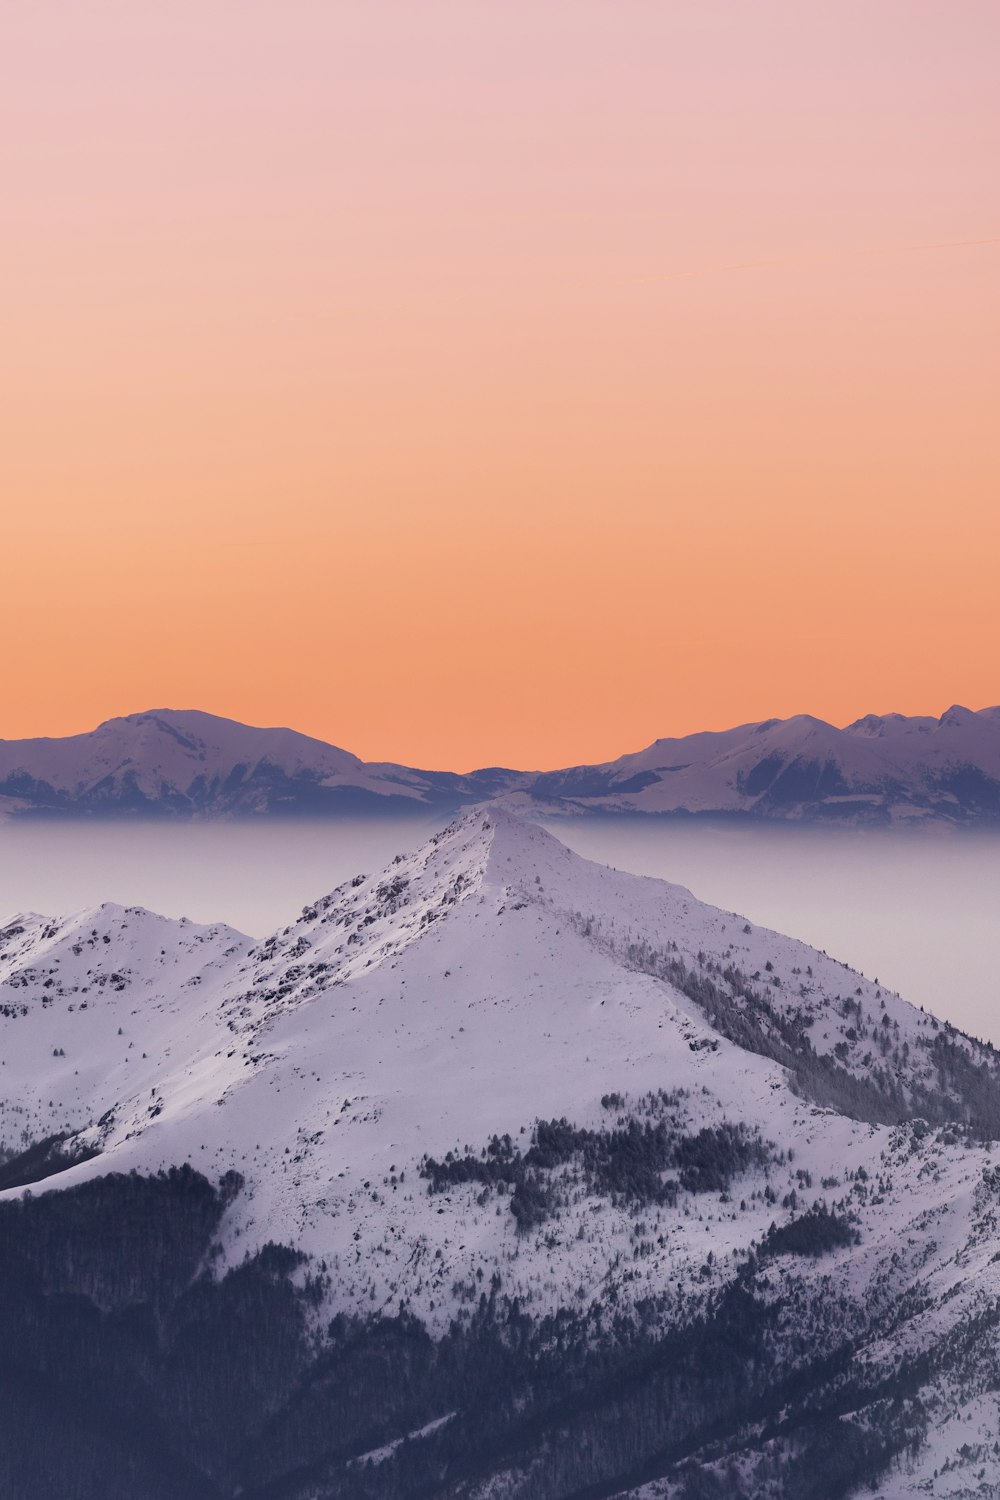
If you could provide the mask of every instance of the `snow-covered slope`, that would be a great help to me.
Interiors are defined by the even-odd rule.
[[[156,1118],[155,1097],[165,1066],[204,1068],[207,1055],[219,1069],[227,1032],[218,1007],[218,989],[251,948],[252,941],[225,925],[204,926],[160,917],[143,909],[107,904],[58,920],[22,914],[9,919],[0,930],[0,1014],[3,1024],[0,1144],[9,1152],[56,1134],[75,1132],[119,1108],[123,1098],[134,1098],[149,1118]]]
[[[1000,1062],[995,1054],[813,949],[700,903],[682,888],[587,863],[536,826],[497,808],[478,808],[382,873],[358,878],[308,907],[297,922],[257,946],[229,929],[167,920],[110,906],[62,921],[18,917],[0,933],[3,1143],[10,1154],[49,1137],[46,1187],[67,1187],[111,1171],[148,1173],[186,1161],[215,1180],[234,1170],[246,1181],[221,1223],[217,1271],[274,1241],[292,1244],[324,1268],[323,1315],[388,1316],[402,1306],[437,1334],[471,1316],[485,1286],[534,1319],[569,1313],[600,1331],[611,1313],[665,1331],[705,1315],[766,1261],[755,1295],[774,1302],[775,1338],[818,1353],[850,1337],[855,1367],[873,1387],[908,1360],[922,1412],[919,1437],[893,1459],[893,1494],[993,1494],[1000,1481],[992,1368],[992,1312],[1000,1303],[996,1229],[1000,1190],[987,1148],[975,1136],[1000,1137]],[[748,1475],[772,1439],[752,1431],[730,1441],[724,1460]],[[484,1495],[522,1494],[510,1472]]]
[[[450,808],[488,794],[492,773],[483,773],[482,789],[466,786],[466,778],[387,764],[367,764],[346,751],[288,729],[253,727],[198,711],[162,709],[109,720],[90,733],[62,738],[0,741],[0,811],[114,815],[221,816],[264,814],[295,815],[405,810],[430,806]]]
[[[604,764],[545,774],[532,783],[531,798],[550,800],[554,809],[668,813],[751,813],[757,816],[848,822],[997,821],[1000,817],[1000,707],[975,712],[954,705],[939,718],[869,715],[842,729],[807,715],[748,724],[731,730],[656,741],[644,750]]]

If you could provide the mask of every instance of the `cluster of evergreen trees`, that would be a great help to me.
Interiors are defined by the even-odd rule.
[[[835,1249],[859,1243],[859,1235],[846,1216],[828,1208],[824,1202],[814,1205],[804,1214],[780,1226],[772,1225],[764,1239],[761,1249],[761,1257],[786,1253],[804,1256],[817,1257]]]
[[[492,1137],[480,1154],[449,1152],[442,1162],[426,1156],[419,1167],[432,1193],[471,1181],[510,1195],[510,1210],[525,1231],[543,1222],[556,1206],[553,1185],[545,1179],[554,1169],[573,1163],[579,1166],[587,1192],[634,1204],[673,1204],[680,1189],[694,1193],[727,1191],[734,1178],[754,1167],[764,1168],[772,1159],[771,1149],[743,1124],[724,1123],[686,1134],[664,1121],[625,1119],[612,1129],[579,1128],[562,1118],[538,1121],[532,1129],[529,1148],[522,1152],[508,1135]]]

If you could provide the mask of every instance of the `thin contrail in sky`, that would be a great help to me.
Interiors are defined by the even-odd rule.
[[[918,242],[880,249],[848,250],[825,256],[791,256],[771,257],[755,260],[720,264],[691,270],[653,274],[640,279],[651,281],[689,279],[746,269],[808,264],[830,264],[845,260],[871,258],[882,258],[913,251],[1000,245],[1000,236],[975,239],[947,241]]]

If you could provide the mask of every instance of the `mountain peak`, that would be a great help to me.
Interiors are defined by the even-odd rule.
[[[153,730],[170,737],[192,752],[233,750],[237,753],[282,756],[296,749],[317,751],[340,758],[353,767],[363,763],[349,752],[285,726],[256,726],[198,709],[179,709],[165,708],[147,710],[106,720],[98,728],[98,732],[120,733],[123,725],[129,730]]]
[[[543,829],[504,808],[485,804],[468,811],[409,854],[399,853],[382,871],[358,875],[306,907],[297,921],[262,944],[256,954],[259,970],[253,984],[274,990],[284,1009],[315,997],[331,982],[342,983],[366,971],[392,964],[417,941],[441,930],[442,923],[472,899],[482,899],[489,910],[501,912],[513,893],[525,904],[558,871],[596,869]],[[290,958],[296,959],[292,982],[282,979]]]
[[[973,711],[962,705],[954,704],[941,715],[939,722],[943,727],[964,727],[969,724],[975,722],[978,716]]]

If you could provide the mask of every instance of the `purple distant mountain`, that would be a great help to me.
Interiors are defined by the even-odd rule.
[[[1000,706],[974,712],[956,705],[939,718],[869,715],[842,729],[806,715],[664,740],[610,762],[539,773],[492,767],[462,774],[363,761],[349,752],[288,729],[256,728],[198,711],[157,710],[110,720],[88,734],[0,742],[0,813],[25,816],[131,816],[215,818],[449,812],[468,804],[498,800],[529,814],[742,815],[756,818],[849,824],[1000,823]]]

